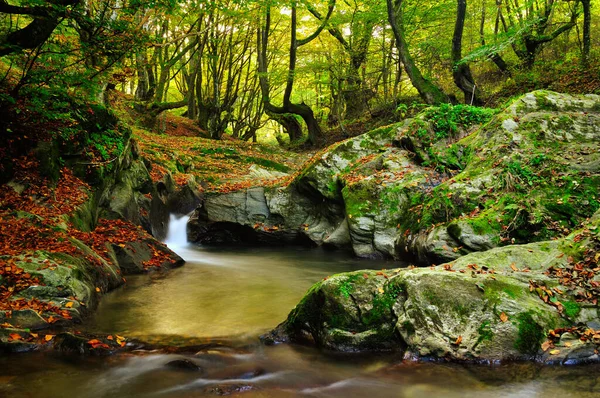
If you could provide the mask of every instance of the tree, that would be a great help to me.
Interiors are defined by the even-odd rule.
[[[258,31],[257,59],[260,84],[265,111],[285,128],[291,139],[297,139],[298,133],[301,129],[295,116],[299,116],[305,123],[308,131],[308,141],[315,146],[322,138],[323,133],[311,107],[304,103],[292,103],[291,98],[295,76],[298,48],[309,43],[317,37],[325,27],[333,11],[335,4],[335,0],[330,0],[327,14],[322,23],[312,34],[303,39],[297,39],[297,2],[293,0],[291,4],[291,13],[289,59],[287,77],[283,97],[282,106],[274,106],[270,98],[271,90],[268,75],[268,45],[271,26],[271,5],[269,0],[265,6],[264,21],[262,26]]]
[[[412,84],[419,93],[422,99],[427,103],[433,105],[448,102],[448,97],[441,89],[432,82],[424,77],[411,56],[409,51],[404,32],[403,11],[403,0],[387,0],[388,20],[392,28],[399,53],[401,61]]]
[[[586,68],[589,64],[589,60],[591,44],[591,0],[581,0],[583,8],[584,21],[583,22],[583,38],[582,61],[582,65]]]
[[[376,7],[373,3],[362,4],[354,2],[350,11],[346,13],[349,17],[349,22],[343,20],[350,35],[347,39],[338,27],[329,23],[327,30],[330,34],[341,46],[349,58],[349,63],[340,82],[339,92],[333,100],[343,100],[346,118],[353,119],[361,116],[367,108],[368,102],[374,95],[373,90],[365,85],[364,80],[361,76],[361,72],[364,68],[367,61],[370,43],[372,39],[375,25],[380,22]],[[314,6],[308,4],[307,9],[314,17],[323,22],[324,18]],[[340,106],[336,103],[333,107]]]
[[[45,43],[56,28],[69,14],[72,9],[80,3],[80,0],[49,0],[41,3],[43,5],[23,6],[16,6],[8,4],[7,0],[0,0],[0,13],[12,15],[31,17],[31,22],[24,26],[19,26],[14,30],[7,34],[0,42],[0,56],[4,56],[12,53],[19,52],[26,49],[33,49]]]
[[[502,13],[501,18],[505,32],[509,32],[516,37],[511,40],[512,48],[527,70],[533,67],[537,57],[544,45],[552,41],[562,34],[569,31],[575,26],[578,16],[577,5],[569,11],[570,16],[569,20],[565,22],[553,23],[552,18],[557,13],[558,3],[556,0],[548,0],[543,2],[543,4],[538,4],[538,0],[527,0],[522,7],[516,0],[511,6],[510,0],[505,0],[504,6],[507,12],[506,18]]]
[[[467,4],[467,0],[457,0],[457,13],[454,33],[452,43],[453,78],[456,85],[463,91],[465,98],[465,103],[469,103],[477,105],[482,105],[479,92],[476,85],[469,65],[465,62],[461,62],[462,56],[462,39],[466,14]]]

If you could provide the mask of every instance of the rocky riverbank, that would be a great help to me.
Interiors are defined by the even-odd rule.
[[[374,156],[379,159],[368,174],[368,163],[359,162],[364,177],[355,183],[348,182],[348,172],[330,173],[341,192],[342,223],[347,231],[339,235],[339,227],[328,236],[343,236],[358,255],[384,254],[396,257],[408,254],[420,264],[443,263],[432,267],[359,272],[335,275],[315,285],[279,327],[263,338],[268,342],[281,341],[308,342],[334,351],[399,350],[408,358],[426,358],[470,361],[539,360],[544,362],[569,364],[599,361],[600,315],[598,311],[600,240],[599,182],[600,178],[600,98],[596,96],[570,96],[547,92],[535,92],[519,98],[480,129],[454,143],[424,145],[424,140],[409,126],[424,123],[423,116],[397,130],[393,146]],[[340,152],[334,148],[284,192],[297,190],[310,173],[313,192],[324,192],[326,184],[312,170],[333,170],[324,166]],[[424,162],[448,162],[449,151],[460,155],[461,168],[457,171],[423,168]],[[391,159],[411,170],[396,181],[374,179],[381,170],[389,177]],[[206,214],[213,214],[205,203]],[[267,204],[275,202],[267,196]]]

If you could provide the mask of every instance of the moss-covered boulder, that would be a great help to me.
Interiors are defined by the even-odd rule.
[[[544,91],[537,91],[518,98],[498,113],[477,108],[445,106],[427,109],[413,119],[344,141],[319,154],[288,186],[265,190],[261,217],[248,213],[247,198],[253,195],[249,191],[210,196],[194,218],[201,221],[190,226],[195,240],[203,241],[218,229],[225,235],[238,228],[257,229],[273,236],[301,235],[315,243],[351,248],[360,257],[387,257],[411,259],[416,263],[427,265],[452,261],[466,254],[509,244],[536,242],[565,236],[600,207],[600,96],[575,96]]]
[[[600,251],[600,221],[592,221],[588,227],[560,240],[510,246],[469,254],[453,262],[430,268],[410,268],[382,271],[360,271],[332,276],[313,286],[284,322],[264,339],[284,341],[310,342],[326,349],[346,351],[381,350],[400,350],[408,357],[479,361],[538,359],[546,361],[578,362],[598,360],[596,339],[592,337],[600,327],[597,281],[594,271]]]

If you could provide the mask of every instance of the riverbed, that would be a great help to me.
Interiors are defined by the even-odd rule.
[[[600,392],[600,366],[551,367],[534,364],[511,364],[479,366],[442,363],[417,363],[403,360],[399,354],[340,355],[294,345],[262,346],[257,337],[280,323],[312,284],[331,274],[367,268],[376,269],[397,267],[398,263],[375,260],[358,260],[346,254],[319,249],[238,247],[234,248],[211,248],[187,245],[179,227],[178,236],[169,236],[168,244],[187,261],[184,267],[170,271],[130,277],[125,286],[106,295],[94,315],[80,328],[85,331],[117,334],[158,345],[189,347],[184,355],[145,350],[108,357],[84,357],[50,353],[33,353],[0,357],[0,397],[65,397],[101,398],[108,397],[198,397],[226,395],[242,395],[250,397],[281,397],[304,396],[334,397],[596,397]]]

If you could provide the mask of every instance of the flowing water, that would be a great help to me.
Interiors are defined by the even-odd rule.
[[[330,274],[365,268],[390,268],[399,264],[379,261],[361,261],[339,253],[296,248],[226,248],[212,249],[188,245],[185,239],[185,219],[172,217],[167,243],[187,261],[184,267],[164,273],[130,277],[126,286],[105,296],[96,313],[83,327],[89,331],[120,334],[156,344],[192,347],[183,354],[166,354],[148,350],[102,358],[40,353],[0,356],[0,397],[73,397],[94,398],[117,397],[200,397],[226,395],[257,397],[481,397],[600,397],[600,367],[543,367],[533,364],[516,364],[489,366],[404,362],[396,355],[332,355],[312,348],[288,345],[262,346],[257,337],[280,323],[312,284]]]

